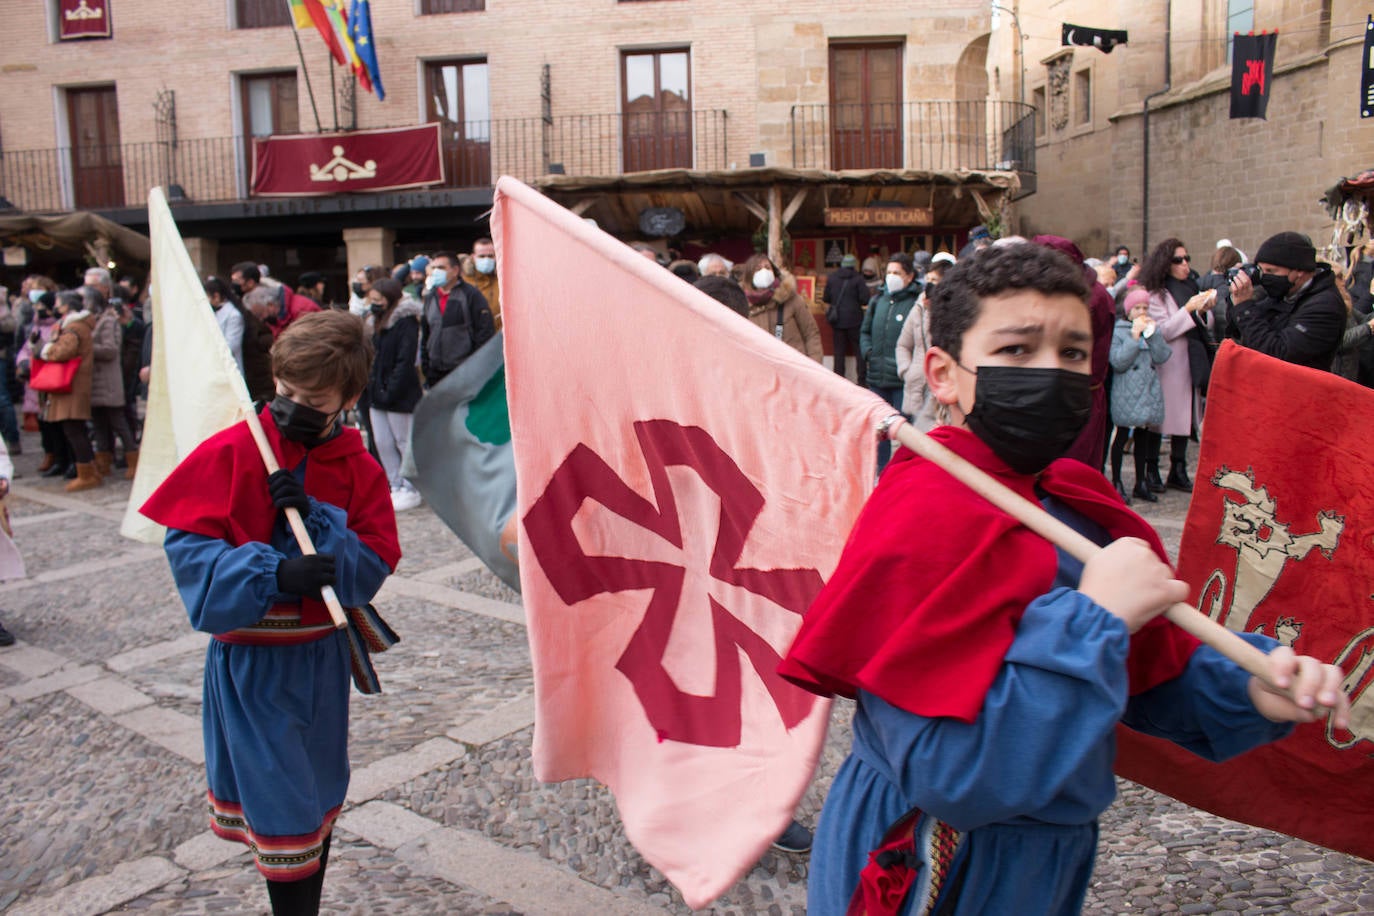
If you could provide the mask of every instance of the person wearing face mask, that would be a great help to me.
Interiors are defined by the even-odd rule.
[[[749,318],[756,325],[817,362],[823,360],[823,347],[819,329],[807,300],[797,292],[796,280],[791,273],[779,270],[766,254],[756,253],[744,262],[743,272],[745,279],[742,285],[749,304]]]
[[[375,281],[386,276],[386,272],[383,268],[371,266],[364,266],[358,270],[350,284],[350,292],[348,306],[350,312],[364,319],[369,313],[368,292]]]
[[[168,528],[163,547],[191,625],[211,637],[205,654],[202,714],[211,829],[220,837],[248,845],[264,878],[273,914],[318,913],[334,821],[347,795],[350,674],[362,693],[377,690],[366,640],[355,630],[366,622],[375,633],[391,633],[367,607],[402,556],[385,474],[364,448],[360,434],[340,421],[367,384],[373,351],[359,317],[333,310],[302,315],[276,339],[272,353],[277,395],[258,417],[280,469],[270,476],[246,421],[213,435],[187,456],[142,506],[141,513]],[[298,511],[318,553],[303,556],[284,515],[288,508]],[[323,586],[332,586],[350,621],[349,629],[336,629],[320,594]]]
[[[495,334],[494,321],[484,296],[475,287],[463,280],[455,256],[445,253],[435,255],[431,261],[421,318],[421,366],[426,387],[432,387],[437,384]]]
[[[499,330],[501,326],[500,309],[500,285],[496,270],[496,254],[493,240],[484,236],[474,242],[471,254],[471,270],[464,273],[464,279],[481,292],[485,298],[492,314],[495,328]]]
[[[1125,506],[1100,471],[1063,456],[1090,418],[1092,326],[1083,266],[1049,247],[1023,243],[988,249],[950,271],[931,297],[931,346],[923,362],[932,392],[951,419],[929,436],[1104,548],[1081,564],[951,477],[945,469],[905,449],[892,461],[860,514],[835,569],[809,608],[778,673],[807,690],[856,700],[851,752],[836,774],[824,802],[809,866],[807,912],[813,916],[931,911],[952,916],[1077,914],[1088,891],[1098,842],[1098,818],[1115,799],[1116,730],[1121,725],[1179,744],[1211,760],[1225,759],[1291,733],[1293,722],[1314,720],[1307,703],[1329,706],[1335,727],[1351,717],[1339,670],[1254,633],[1240,637],[1265,652],[1268,683],[1298,682],[1294,703],[1160,616],[1189,593],[1170,568],[1164,546],[1150,525]]]
[[[1330,267],[1317,263],[1315,248],[1307,237],[1296,232],[1281,232],[1264,241],[1254,259],[1261,272],[1257,288],[1245,271],[1238,271],[1231,283],[1231,320],[1240,344],[1270,356],[1301,366],[1329,370],[1342,342],[1347,314]]]
[[[923,432],[928,431],[938,424],[937,406],[930,396],[924,373],[924,356],[929,347],[929,322],[928,301],[943,277],[946,268],[941,264],[929,269],[923,279],[923,289],[916,303],[907,316],[896,346],[896,362],[898,374],[903,380],[903,396],[900,409]]]
[[[1201,417],[1201,404],[1198,383],[1201,371],[1206,369],[1207,351],[1196,352],[1189,342],[1206,331],[1205,321],[1216,299],[1215,291],[1200,292],[1191,265],[1191,257],[1182,241],[1176,238],[1167,238],[1152,249],[1140,271],[1140,284],[1150,293],[1149,315],[1170,347],[1171,355],[1166,362],[1156,365],[1165,400],[1165,416],[1159,432],[1146,431],[1137,445],[1147,447],[1146,470],[1147,486],[1156,493],[1169,488],[1191,493],[1192,483],[1188,475],[1187,454],[1188,443]],[[1166,482],[1160,478],[1159,459],[1163,435],[1171,437],[1171,468]]]
[[[904,383],[897,366],[897,345],[907,318],[916,307],[921,291],[911,256],[899,251],[887,260],[883,287],[868,305],[860,330],[860,351],[866,364],[866,385],[896,409],[901,410],[904,394]],[[891,454],[891,442],[885,439],[879,443],[878,471],[882,472]]]
[[[416,367],[420,333],[420,305],[413,299],[404,295],[401,285],[388,277],[374,282],[368,294],[369,314],[366,320],[366,329],[372,340],[375,356],[367,390],[370,424],[377,455],[388,477],[393,507],[398,513],[420,506],[421,498],[416,488],[400,474],[403,455],[410,438],[412,415],[423,393]]]

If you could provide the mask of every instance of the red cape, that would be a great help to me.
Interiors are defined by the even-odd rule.
[[[1054,546],[952,478],[937,466],[904,449],[893,459],[859,517],[835,571],[807,613],[779,674],[818,694],[853,697],[860,688],[914,714],[974,721],[1002,664],[1026,605],[1052,588],[1058,563]],[[1115,538],[1131,536],[1147,541],[1167,563],[1164,547],[1149,524],[1125,507],[1104,476],[1075,460],[1059,459],[1038,477],[1015,474],[972,432],[944,426],[929,435],[1020,494],[1036,501],[1035,485],[1104,528]],[[1161,617],[1150,622],[1132,637],[1128,665],[1131,693],[1136,694],[1179,675],[1199,642]]]
[[[223,540],[236,547],[252,540],[269,544],[277,515],[267,487],[267,470],[245,421],[212,435],[185,458],[139,510],[145,517],[168,527]],[[359,432],[347,427],[336,437],[308,451],[303,445],[281,437],[267,408],[259,416],[280,467],[294,469],[307,457],[304,488],[310,496],[346,510],[349,528],[394,571],[401,555],[395,518],[385,472],[366,452]],[[303,599],[302,623],[307,625],[330,620],[326,606],[317,600]]]

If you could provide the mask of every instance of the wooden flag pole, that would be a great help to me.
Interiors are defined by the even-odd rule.
[[[246,419],[251,433],[258,447],[269,476],[280,468],[270,444],[267,439],[259,418],[249,405]],[[310,556],[317,553],[299,511],[293,507],[287,507],[284,512],[303,555]],[[325,585],[321,589],[321,597],[328,609],[335,628],[342,629],[346,627],[348,622],[341,604],[332,586]]]
[[[955,453],[903,420],[890,435],[903,445],[944,470],[984,498],[1077,559],[1085,563],[1103,549],[1050,514],[1037,504],[1018,494]],[[1269,681],[1267,657],[1263,652],[1188,604],[1176,603],[1164,613],[1169,620],[1276,690],[1282,690]]]

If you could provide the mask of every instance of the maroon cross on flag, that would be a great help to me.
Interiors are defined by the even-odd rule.
[[[1232,80],[1230,99],[1230,119],[1251,118],[1265,119],[1269,99],[1277,44],[1278,31],[1247,35],[1235,34],[1233,39]]]
[[[517,475],[521,589],[527,612],[537,698],[533,759],[536,777],[548,781],[593,776],[614,791],[629,840],[698,908],[720,895],[749,868],[786,826],[810,779],[824,740],[831,704],[784,681],[775,673],[811,601],[831,572],[874,478],[877,423],[893,412],[882,400],[809,360],[722,305],[512,178],[500,179],[492,222],[499,258],[510,420]]]

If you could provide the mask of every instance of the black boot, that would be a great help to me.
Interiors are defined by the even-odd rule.
[[[1158,498],[1146,481],[1142,480],[1137,482],[1132,492],[1132,496],[1137,499],[1152,503],[1158,502]]]
[[[62,476],[67,480],[73,480],[77,478],[78,474],[77,464],[73,463],[66,468]]]
[[[41,476],[45,478],[63,477],[71,465],[58,462],[54,462],[47,470],[42,472]]]
[[[1159,493],[1163,492],[1167,489],[1160,477],[1157,462],[1149,462],[1146,467],[1146,476],[1145,480],[1149,490],[1155,493]]]
[[[1167,482],[1167,487],[1185,492],[1193,491],[1193,485],[1188,476],[1186,464],[1175,460],[1171,465],[1171,470]]]
[[[1114,488],[1127,506],[1131,505],[1131,497],[1130,493],[1124,485],[1120,477],[1114,477],[1113,482]]]

